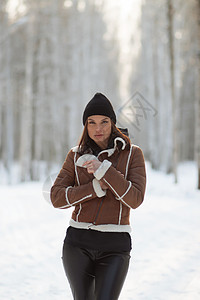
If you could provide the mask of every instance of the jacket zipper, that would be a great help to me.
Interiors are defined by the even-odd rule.
[[[100,204],[96,215],[93,223],[95,226],[96,222],[98,216],[103,203],[104,198],[103,196],[103,199],[102,199]]]

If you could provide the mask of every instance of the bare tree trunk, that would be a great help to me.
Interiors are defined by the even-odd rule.
[[[31,170],[32,154],[32,108],[33,98],[32,83],[33,69],[34,37],[34,21],[33,19],[34,17],[31,13],[29,16],[27,31],[26,55],[25,76],[26,76],[25,81],[25,89],[23,102],[22,109],[21,134],[21,149],[20,153],[21,167],[21,179],[22,181],[30,179]]]
[[[41,24],[40,27],[40,34],[41,36],[39,38],[40,40],[36,55],[38,71],[37,90],[37,95],[34,102],[34,131],[33,144],[34,162],[32,172],[32,176],[34,180],[38,180],[39,169],[39,165],[42,158],[42,149],[44,149],[43,134],[45,128],[43,119],[45,118],[44,107],[44,102],[46,98],[45,91],[45,85],[44,70],[42,62],[44,58],[45,54],[45,38],[43,34],[43,29]]]
[[[14,141],[13,122],[13,98],[11,72],[11,65],[12,67],[11,58],[11,36],[10,36],[8,20],[6,13],[3,12],[1,16],[2,16],[2,26],[3,28],[2,33],[4,34],[4,38],[2,41],[1,48],[4,55],[4,61],[2,60],[4,78],[0,79],[3,81],[2,92],[3,96],[2,103],[5,102],[3,109],[4,117],[3,121],[5,125],[4,132],[2,132],[3,141],[2,146],[2,153],[3,159],[7,172],[8,176],[7,176],[9,185],[11,182],[11,175],[13,162],[14,146],[13,139]],[[5,3],[1,5],[3,9]]]
[[[197,188],[200,189],[200,0],[198,0],[198,19],[197,17],[198,24],[198,28],[197,26],[198,32],[198,59],[197,57],[198,63],[198,76],[197,93],[197,97],[198,95],[197,102],[197,125],[196,140],[197,146],[196,144],[197,158],[198,177],[198,181]]]
[[[6,84],[6,153],[6,165],[8,173],[8,178],[9,182],[7,183],[11,183],[11,170],[13,163],[13,141],[14,137],[13,132],[13,104],[12,102],[13,98],[12,91],[11,72],[10,73],[11,64],[10,60],[11,56],[10,49],[11,51],[10,41],[10,37],[9,34],[6,43],[6,50],[7,48],[6,55],[6,75],[7,79]]]
[[[4,75],[5,77],[4,70],[4,63],[3,65],[4,57],[4,52],[3,41],[2,37],[4,36],[5,28],[5,18],[4,3],[1,3],[0,6],[0,45],[1,49],[0,54],[0,71],[1,69],[0,78],[0,159],[3,159],[4,138],[4,128],[3,123],[4,125],[4,120],[3,118],[5,109],[4,106],[4,100],[3,102],[4,96]]]
[[[168,26],[169,46],[170,66],[170,85],[171,91],[172,111],[172,119],[173,149],[173,166],[174,180],[176,184],[178,180],[177,175],[178,154],[178,145],[177,136],[178,138],[177,131],[177,107],[175,97],[175,88],[174,67],[174,50],[173,27],[173,18],[174,20],[173,13],[173,7],[172,0],[168,0],[167,4],[168,8]]]
[[[198,183],[197,188],[200,189],[200,94],[199,92],[198,105],[198,121],[197,119],[198,125],[197,124],[198,128],[197,141],[197,159],[198,175]],[[200,72],[200,67],[199,69],[199,74]],[[199,75],[199,79],[200,81],[200,77]]]
[[[158,20],[156,15],[153,25],[154,37],[152,40],[152,50],[153,48],[152,54],[153,70],[154,90],[154,105],[157,110],[160,97],[159,84],[158,75],[159,77],[159,68],[158,63],[159,65],[158,59],[159,61],[159,55],[158,50],[159,52],[158,41],[159,40],[158,33]],[[153,123],[153,127],[150,131],[151,137],[149,141],[149,143],[154,144],[151,146],[151,150],[154,146],[155,150],[151,152],[155,153],[152,156],[152,166],[153,168],[158,170],[161,163],[160,155],[161,155],[160,147],[159,142],[160,144],[159,131],[159,119],[155,117],[152,121]]]
[[[63,63],[60,61],[61,55],[61,43],[60,34],[61,30],[60,23],[60,16],[59,14],[62,8],[62,1],[53,1],[52,2],[51,25],[52,38],[51,41],[53,50],[51,59],[53,67],[52,81],[51,86],[51,92],[53,99],[50,106],[50,115],[53,120],[51,129],[52,133],[52,136],[56,139],[56,143],[54,143],[54,148],[55,154],[54,158],[57,162],[61,161],[62,153],[62,143],[63,135],[64,128],[60,124],[59,118],[63,119],[63,101],[61,88],[60,83],[61,82],[60,77],[60,67]],[[48,169],[50,169],[53,159],[52,154],[50,151],[48,165]],[[51,140],[49,143],[50,147],[53,148],[51,144]]]

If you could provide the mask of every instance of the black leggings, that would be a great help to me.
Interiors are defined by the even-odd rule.
[[[104,252],[97,250],[93,250],[83,249],[64,242],[63,249],[63,254],[62,258],[65,271],[67,277],[73,294],[74,300],[117,300],[121,291],[128,269],[130,256],[130,252]]]

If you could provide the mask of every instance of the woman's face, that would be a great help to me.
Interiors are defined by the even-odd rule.
[[[94,140],[97,145],[102,149],[104,149],[107,147],[109,138],[111,133],[111,119],[108,117],[100,115],[95,115],[88,117],[88,123],[87,128],[89,137],[93,140]]]

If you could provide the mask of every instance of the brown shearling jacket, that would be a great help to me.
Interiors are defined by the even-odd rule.
[[[130,232],[130,228],[129,217],[131,208],[135,209],[143,202],[146,184],[146,177],[144,157],[141,149],[135,145],[128,146],[122,138],[117,137],[114,142],[114,148],[101,151],[97,157],[90,154],[85,154],[81,156],[78,152],[78,147],[72,148],[69,152],[59,173],[51,189],[51,200],[54,207],[63,209],[65,208],[74,207],[71,220],[70,225],[77,228],[89,228],[104,231],[109,231]],[[92,159],[98,159],[103,163],[94,174],[88,174],[87,169],[81,166],[85,161]],[[102,190],[98,180],[102,180],[107,186],[108,190]],[[122,143],[121,151],[117,151],[116,143]]]

